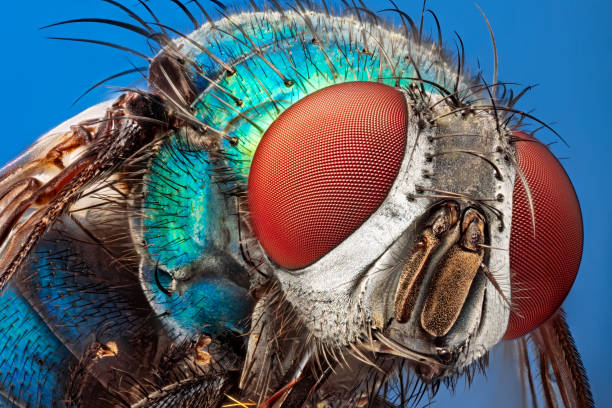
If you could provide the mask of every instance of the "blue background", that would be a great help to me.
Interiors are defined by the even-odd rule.
[[[557,142],[553,147],[574,183],[583,210],[585,234],[584,256],[577,281],[565,304],[569,322],[590,377],[597,407],[612,406],[612,388],[609,384],[612,353],[609,348],[612,331],[612,276],[611,213],[609,205],[612,169],[612,142],[609,117],[611,91],[607,85],[612,73],[612,3],[608,1],[530,0],[501,1],[497,0],[479,0],[494,29],[500,58],[500,80],[540,85],[523,99],[519,107],[554,125],[555,129],[570,143],[570,149]],[[3,2],[1,31],[3,57],[0,65],[3,121],[1,137],[0,164],[10,160],[42,134],[61,122],[91,105],[111,96],[111,90],[98,90],[73,106],[74,100],[85,90],[99,80],[131,67],[130,62],[141,65],[137,58],[95,45],[74,44],[44,39],[48,35],[83,37],[114,41],[146,51],[145,43],[137,36],[120,29],[91,25],[78,25],[40,31],[39,27],[69,18],[88,17],[124,18],[123,14],[107,4],[95,0],[78,1],[39,1]],[[446,41],[453,47],[453,30],[459,32],[466,46],[468,65],[475,69],[478,61],[489,79],[492,71],[492,50],[486,26],[472,0],[432,0],[427,4],[438,14]],[[503,391],[507,379],[494,370],[487,379],[481,378],[470,392],[460,386],[451,404],[451,398],[443,392],[438,399],[442,406],[486,406],[495,400],[498,406],[515,406],[516,401],[511,398],[494,397],[494,393]],[[170,1],[156,0],[150,2],[165,23],[189,33],[191,25]],[[420,1],[399,2],[400,7],[416,18],[420,13]],[[373,10],[389,7],[387,2],[365,1]],[[135,0],[124,0],[125,4],[137,10],[143,10]],[[139,85],[131,80],[113,81],[117,85]],[[538,135],[548,142],[556,139],[542,132]],[[494,359],[491,364],[504,371],[500,360]]]

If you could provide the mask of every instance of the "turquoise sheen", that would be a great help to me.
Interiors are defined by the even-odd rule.
[[[232,17],[231,23],[224,19],[217,23],[218,30],[210,30],[207,25],[189,36],[202,45],[211,44],[207,49],[224,61],[231,61],[236,72],[229,76],[205,53],[187,42],[184,43],[184,52],[201,66],[206,75],[193,74],[203,91],[193,105],[198,119],[233,138],[237,138],[238,144],[235,148],[226,142],[225,149],[233,165],[246,182],[251,161],[258,143],[268,126],[288,107],[310,93],[333,84],[351,81],[377,81],[393,86],[408,87],[419,74],[422,79],[447,84],[445,78],[453,75],[441,72],[438,64],[431,64],[432,50],[414,49],[411,53],[419,69],[418,75],[410,60],[406,59],[408,45],[400,36],[386,32],[378,44],[372,41],[366,46],[349,20],[318,15],[312,17],[320,43],[313,42],[313,35],[302,18],[284,20],[272,18],[272,23],[265,23],[260,13],[250,13]],[[260,57],[250,51],[253,44],[259,47],[265,57]],[[205,79],[217,78],[219,87],[212,86]],[[425,83],[425,90],[436,93],[435,89]],[[423,53],[428,53],[427,65],[418,61],[425,61]],[[237,103],[228,93],[240,99],[242,103]],[[374,47],[376,52],[363,52]],[[380,52],[381,45],[385,52]]]
[[[211,177],[212,167],[206,152],[188,148],[181,136],[173,136],[163,143],[151,163],[145,182],[145,196],[143,205],[145,213],[143,235],[151,258],[170,271],[185,266],[199,258],[214,245],[222,227],[223,217],[223,201],[217,185],[213,184]]]

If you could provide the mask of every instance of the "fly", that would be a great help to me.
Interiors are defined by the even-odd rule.
[[[0,286],[3,292],[0,325],[6,335],[0,349],[0,400],[6,406],[183,407],[251,406],[274,407],[417,406],[431,401],[441,385],[486,369],[489,350],[504,339],[513,345],[527,395],[549,406],[593,407],[587,378],[560,307],[575,279],[582,252],[582,217],[572,184],[554,155],[525,129],[526,120],[554,129],[518,108],[509,84],[497,80],[497,60],[492,81],[467,74],[461,39],[456,63],[451,61],[439,35],[434,43],[423,36],[424,7],[419,24],[395,6],[381,12],[398,18],[396,27],[362,5],[343,5],[336,13],[325,4],[251,5],[251,11],[234,11],[215,1],[216,12],[194,0],[192,8],[175,0],[196,30],[186,35],[164,24],[144,1],[142,15],[118,2],[106,0],[125,13],[126,21],[97,18],[74,19],[54,24],[106,24],[141,35],[156,51],[152,57],[118,44],[87,38],[57,38],[116,48],[146,60],[148,89],[128,89],[116,99],[93,107],[42,139],[0,171]],[[108,79],[144,70],[133,68]],[[543,385],[538,396],[535,372]]]

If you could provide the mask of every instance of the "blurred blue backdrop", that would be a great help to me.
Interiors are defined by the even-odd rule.
[[[612,335],[612,268],[612,217],[607,205],[611,197],[612,155],[608,83],[612,70],[612,2],[591,0],[517,0],[510,2],[495,0],[480,0],[479,4],[487,15],[495,32],[500,60],[500,80],[540,85],[525,96],[519,107],[554,125],[555,129],[570,143],[570,149],[555,143],[553,151],[562,161],[576,188],[584,214],[585,244],[581,269],[574,287],[565,303],[568,319],[591,381],[597,407],[612,407],[612,388],[609,384],[612,359],[608,341]],[[112,96],[112,91],[101,88],[74,105],[74,100],[85,90],[100,79],[142,63],[134,57],[99,46],[55,41],[43,38],[52,35],[94,38],[118,43],[146,51],[146,46],[140,38],[123,30],[95,25],[77,25],[40,31],[39,27],[69,18],[88,17],[125,18],[118,10],[98,0],[32,1],[6,2],[2,6],[3,22],[0,26],[4,50],[0,71],[4,98],[1,103],[4,120],[1,136],[0,163],[10,160],[46,131],[89,106]],[[430,0],[427,5],[437,13],[446,40],[453,41],[453,30],[461,35],[466,47],[468,65],[476,69],[478,61],[488,79],[492,71],[492,49],[486,25],[472,0]],[[495,402],[497,407],[513,407],[518,403],[503,390],[509,383],[499,359],[495,358],[490,363],[495,368],[487,378],[479,378],[472,390],[465,390],[461,384],[453,397],[443,392],[437,399],[441,407],[488,406]],[[154,0],[150,2],[167,24],[189,33],[191,25],[170,1]],[[401,8],[413,16],[420,16],[420,0],[397,2]],[[388,2],[365,1],[374,11],[388,7]],[[137,10],[143,10],[136,0],[123,0],[124,4]],[[556,139],[540,131],[539,136],[549,143]],[[118,85],[139,85],[129,80],[113,82]]]

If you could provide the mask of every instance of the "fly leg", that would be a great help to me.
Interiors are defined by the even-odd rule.
[[[10,232],[15,226],[27,210],[41,207],[57,196],[59,192],[76,174],[88,164],[90,160],[86,158],[73,163],[48,182],[43,184],[41,181],[34,177],[30,177],[24,180],[18,181],[9,187],[0,198],[0,234],[0,242],[5,241]]]
[[[82,192],[109,169],[120,166],[123,161],[152,140],[154,136],[165,129],[165,122],[158,120],[164,113],[159,102],[154,96],[133,92],[122,95],[107,112],[93,136],[77,129],[74,140],[66,140],[50,149],[42,163],[52,163],[55,168],[63,167],[52,179],[44,183],[32,177],[13,182],[0,199],[0,203],[5,206],[0,215],[0,219],[7,221],[0,230],[0,245],[3,249],[0,259],[0,291],[25,260],[43,234],[72,203],[76,201]],[[83,152],[70,164],[65,167],[61,158],[64,153],[87,142]],[[34,210],[21,224],[18,224],[29,209]]]
[[[45,158],[48,163],[53,163],[58,169],[64,169],[66,165],[63,160],[66,155],[77,149],[91,144],[96,136],[97,125],[96,121],[89,121],[72,126],[71,127],[71,136],[66,140],[53,147],[49,152]]]
[[[65,134],[60,141],[49,149],[43,158],[32,160],[4,175],[0,182],[0,243],[4,242],[10,232],[28,209],[39,208],[48,203],[75,174],[85,166],[84,160],[76,160],[69,156],[78,149],[82,150],[92,143],[97,131],[99,121],[90,120],[71,127],[70,132]]]
[[[53,135],[60,141],[49,148],[40,152],[32,152],[31,155],[36,156],[22,164],[11,169],[0,175],[0,199],[12,190],[18,188],[25,179],[47,180],[54,177],[72,163],[88,146],[92,144],[95,137],[101,124],[100,120],[87,120],[71,127],[69,131],[59,135]],[[0,200],[0,208],[3,208],[2,203]]]

